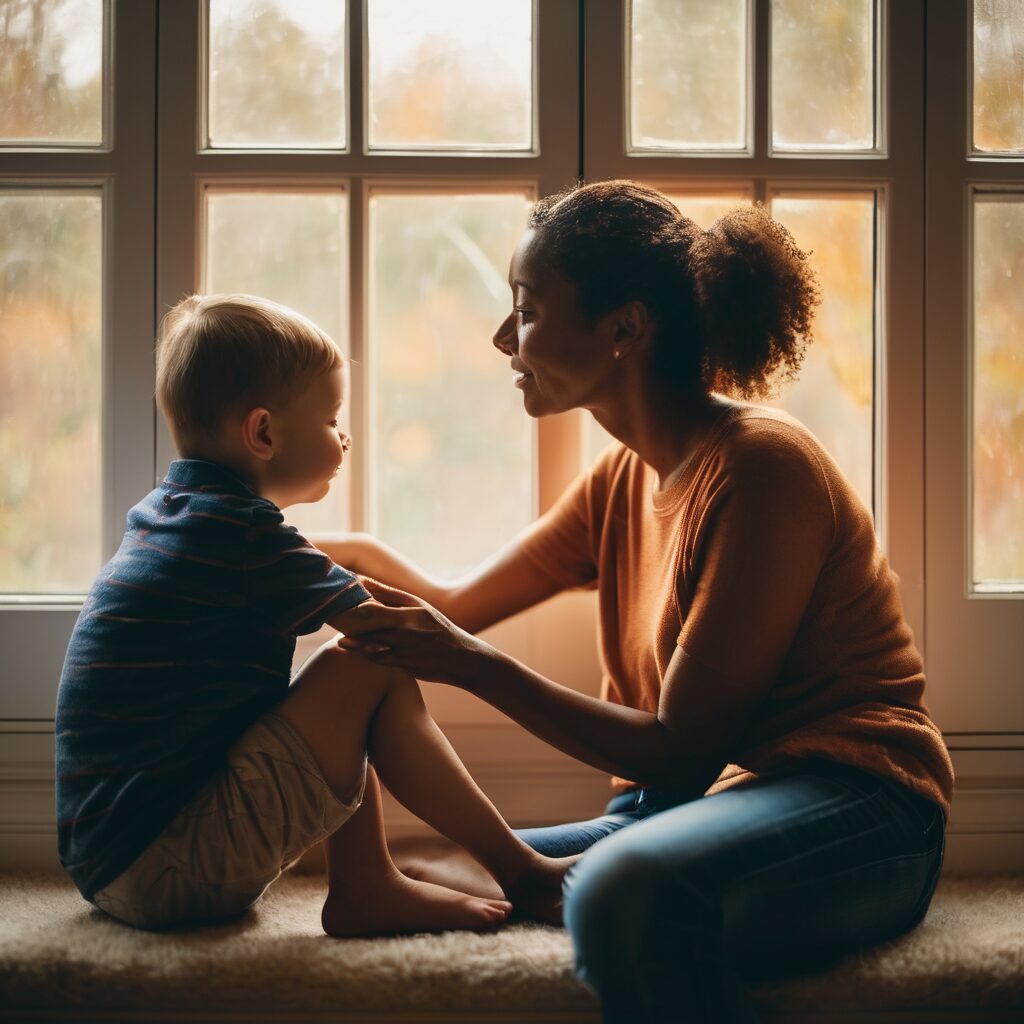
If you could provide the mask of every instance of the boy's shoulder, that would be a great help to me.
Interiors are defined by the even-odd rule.
[[[209,536],[223,541],[233,533],[251,543],[263,535],[283,531],[293,533],[292,528],[283,526],[284,518],[280,509],[272,502],[253,491],[230,470],[216,463],[193,459],[172,461],[164,480],[128,512],[127,535],[172,534],[183,540]]]

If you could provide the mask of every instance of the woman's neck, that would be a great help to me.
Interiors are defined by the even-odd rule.
[[[658,477],[658,490],[663,491],[676,481],[707,436],[709,430],[724,410],[736,404],[718,395],[705,393],[701,390],[666,389],[658,386],[650,377],[634,380],[623,380],[624,386],[612,397],[590,411],[606,431],[637,454],[646,463],[654,469]]]

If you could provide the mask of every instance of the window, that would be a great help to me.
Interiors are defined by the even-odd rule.
[[[334,335],[350,357],[353,458],[324,503],[288,511],[301,530],[370,529],[435,572],[453,575],[475,563],[550,503],[609,439],[586,417],[572,413],[534,423],[525,417],[489,336],[508,308],[507,261],[531,200],[577,180],[627,176],[659,186],[703,226],[737,203],[763,201],[813,255],[826,295],[801,379],[777,398],[821,437],[871,508],[887,554],[901,578],[908,618],[929,659],[934,711],[978,731],[1000,721],[999,694],[1013,671],[1001,653],[985,665],[985,691],[968,710],[956,695],[975,638],[1004,653],[1019,636],[1024,572],[1024,456],[1019,294],[1024,220],[1020,7],[1008,0],[958,0],[926,7],[883,0],[616,0],[399,3],[395,0],[185,0],[0,0],[6,103],[0,114],[0,520],[0,636],[15,662],[0,699],[0,719],[49,719],[64,645],[85,587],[120,538],[126,511],[163,473],[174,452],[152,406],[152,341],[161,313],[195,289],[256,291],[304,310]]]

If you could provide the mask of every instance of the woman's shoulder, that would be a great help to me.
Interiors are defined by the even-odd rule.
[[[711,443],[705,454],[705,472],[720,474],[763,472],[784,473],[787,466],[798,469],[802,464],[815,469],[823,476],[828,475],[823,463],[828,457],[826,450],[809,428],[794,416],[782,409],[746,402],[734,402],[710,438]]]

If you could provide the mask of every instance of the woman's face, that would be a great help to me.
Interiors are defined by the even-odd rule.
[[[577,288],[566,276],[545,267],[539,258],[542,237],[533,228],[524,234],[511,258],[509,280],[514,308],[494,334],[493,345],[510,358],[514,385],[523,391],[525,411],[536,417],[579,407],[593,407],[611,384],[615,364],[612,355],[614,325],[611,313],[588,326],[577,311]]]

